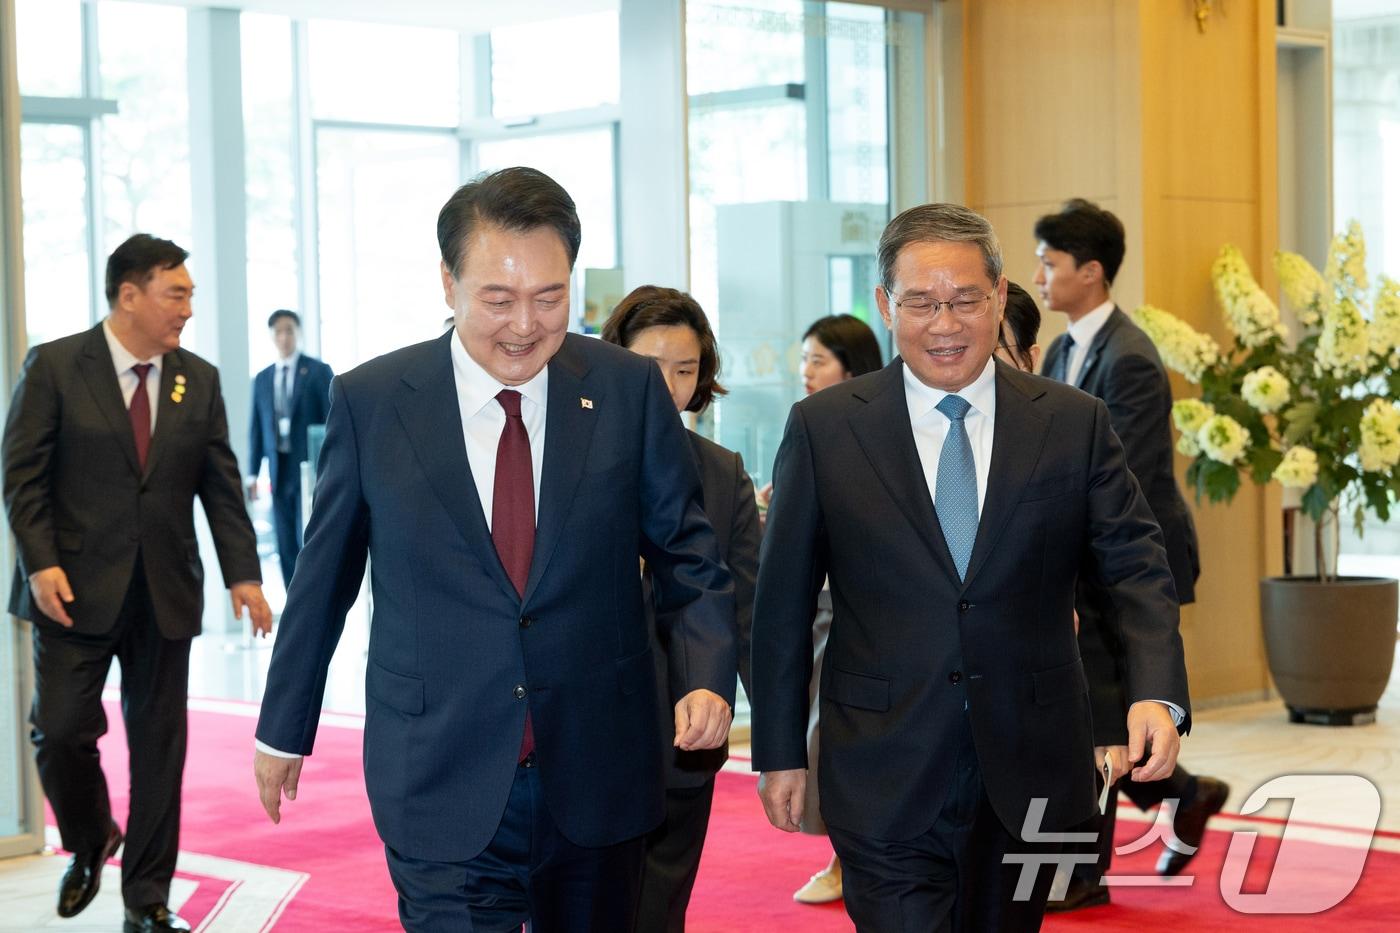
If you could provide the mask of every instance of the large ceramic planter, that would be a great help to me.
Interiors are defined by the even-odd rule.
[[[1345,577],[1324,584],[1310,577],[1280,577],[1261,580],[1261,614],[1268,659],[1274,681],[1288,708],[1291,721],[1338,725],[1373,723],[1377,704],[1388,683],[1397,646],[1397,583],[1396,579]]]

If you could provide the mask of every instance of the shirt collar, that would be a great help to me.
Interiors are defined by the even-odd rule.
[[[113,332],[110,325],[110,318],[105,318],[102,323],[103,332],[111,354],[116,372],[119,376],[138,364],[145,363],[150,364],[158,377],[161,370],[162,354],[149,359],[142,360],[133,355],[120,341]]]
[[[294,352],[291,356],[284,360],[280,359],[274,364],[278,367],[287,366],[290,372],[295,372],[298,366],[301,354],[299,350]]]
[[[1077,347],[1087,348],[1104,325],[1114,309],[1114,302],[1110,299],[1086,314],[1077,321],[1069,324],[1067,330]]]
[[[532,379],[521,385],[507,386],[499,382],[468,354],[456,332],[449,337],[454,373],[458,388],[463,415],[468,418],[474,417],[504,389],[512,389],[521,393],[523,397],[544,410],[547,402],[548,364]]]
[[[989,358],[984,369],[975,381],[956,393],[951,393],[928,386],[918,379],[907,364],[902,367],[906,395],[912,420],[917,421],[928,415],[948,394],[956,394],[969,403],[972,411],[985,415],[995,411],[995,359]]]

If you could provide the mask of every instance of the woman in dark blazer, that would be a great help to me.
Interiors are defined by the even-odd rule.
[[[648,838],[636,929],[646,933],[683,931],[687,906],[698,870],[713,797],[715,774],[727,756],[727,747],[705,752],[683,752],[666,744],[666,819]],[[670,288],[640,286],[623,299],[602,328],[602,339],[656,360],[679,412],[703,412],[714,398],[726,393],[717,380],[719,364],[716,342],[703,310],[690,295]],[[715,531],[721,556],[733,576],[739,649],[739,677],[747,691],[749,685],[750,631],[761,532],[753,487],[739,455],[691,431],[688,436],[701,476],[705,511]],[[653,626],[660,686],[665,691],[668,646],[659,639],[666,626]],[[674,724],[666,720],[658,725],[668,737],[674,733]],[[673,699],[663,695],[659,709],[672,710]]]

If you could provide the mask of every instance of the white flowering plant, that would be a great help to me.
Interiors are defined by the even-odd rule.
[[[1186,475],[1199,500],[1230,501],[1246,476],[1258,483],[1276,482],[1302,491],[1301,507],[1317,525],[1320,559],[1322,523],[1349,511],[1359,532],[1368,507],[1384,522],[1400,492],[1400,388],[1400,283],[1381,275],[1373,294],[1367,283],[1364,238],[1355,220],[1331,244],[1323,273],[1295,253],[1279,251],[1274,258],[1283,294],[1298,319],[1296,339],[1291,339],[1277,306],[1259,286],[1239,249],[1225,245],[1212,267],[1212,279],[1231,343],[1227,348],[1166,311],[1145,304],[1132,315],[1155,343],[1166,365],[1201,387],[1201,397],[1181,399],[1172,407],[1179,452],[1194,459]]]

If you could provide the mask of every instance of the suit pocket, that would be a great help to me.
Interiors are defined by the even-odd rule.
[[[1033,673],[1035,702],[1039,705],[1050,705],[1076,696],[1085,695],[1089,692],[1088,684],[1081,658],[1077,659],[1069,664]]]
[[[887,712],[890,706],[890,682],[887,678],[854,673],[834,668],[822,690],[823,697],[841,705],[878,712]]]
[[[619,688],[624,695],[632,695],[648,688],[653,666],[651,650],[649,647],[641,653],[620,659],[615,662]]]
[[[424,708],[424,683],[422,679],[389,671],[371,660],[367,666],[366,689],[370,696],[382,703],[408,715],[420,715]]]

